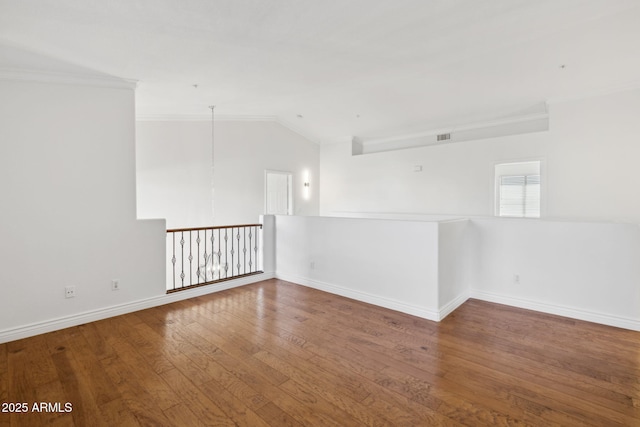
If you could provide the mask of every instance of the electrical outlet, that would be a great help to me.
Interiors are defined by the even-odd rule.
[[[65,288],[65,298],[74,298],[76,295],[76,287],[74,286],[68,286],[66,287]]]
[[[515,274],[513,280],[515,285],[519,285],[520,283],[520,276],[519,274]]]
[[[310,269],[313,270],[315,269],[315,261],[311,261],[310,264]]]
[[[118,279],[113,279],[111,282],[111,287],[112,291],[116,291],[120,289],[120,284]]]

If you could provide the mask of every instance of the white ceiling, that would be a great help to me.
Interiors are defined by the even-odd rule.
[[[274,117],[317,142],[352,136],[376,138],[413,133],[522,114],[549,100],[572,98],[640,85],[640,0],[174,0],[0,0],[0,45],[43,54],[60,63],[68,63],[96,72],[140,81],[136,94],[139,116],[209,116],[208,105],[215,105],[219,117]]]

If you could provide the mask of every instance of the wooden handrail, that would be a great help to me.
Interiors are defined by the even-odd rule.
[[[169,229],[166,230],[167,233],[175,232],[196,231],[201,230],[224,229],[234,228],[251,227],[258,227],[262,228],[262,224],[243,224],[239,225],[217,226],[202,227],[192,228]]]

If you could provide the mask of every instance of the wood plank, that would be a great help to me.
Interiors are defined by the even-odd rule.
[[[163,329],[163,333],[168,334],[172,339],[166,342],[166,349],[170,352],[167,357],[176,362],[177,369],[189,376],[196,385],[200,385],[206,382],[214,382],[218,389],[227,389],[237,398],[243,401],[248,408],[258,408],[266,402],[263,396],[242,379],[242,371],[236,371],[241,366],[235,359],[227,355],[216,347],[208,345],[204,340],[200,345],[206,349],[203,351],[193,345],[178,332],[180,324],[172,324],[170,330]],[[254,377],[250,377],[251,383],[255,382]],[[153,336],[153,332],[147,336]],[[183,363],[178,362],[183,359]]]
[[[227,414],[228,418],[234,422],[239,426],[256,427],[267,427],[270,425],[252,409],[247,407],[242,400],[238,398],[226,389],[221,388],[216,382],[212,381],[207,383],[201,384],[198,388],[212,401]],[[257,407],[258,412],[265,404],[262,404]]]
[[[5,401],[48,402],[73,402],[73,413],[0,414],[0,426],[78,425],[169,426],[191,425],[268,426],[345,425],[389,426],[394,425],[483,426],[495,425],[552,426],[640,426],[640,333],[469,299],[442,322],[437,323],[274,279],[5,344],[0,344],[0,398]]]
[[[208,427],[208,425],[203,421],[186,405],[181,404],[177,404],[170,408],[164,410],[163,412],[166,417],[172,421],[174,425],[183,425],[191,427]]]
[[[61,349],[51,355],[51,359],[55,365],[59,375],[66,399],[64,400],[73,404],[72,414],[75,425],[80,426],[84,425],[105,426],[109,426],[103,419],[94,392],[100,392],[91,388],[92,384],[82,375],[81,370],[71,351],[63,347],[57,347]]]
[[[132,370],[128,367],[126,363],[116,358],[108,358],[101,361],[103,368],[115,385],[118,391],[122,396],[122,404],[115,407],[117,411],[123,406],[127,408],[129,412],[140,426],[174,426],[178,427],[182,424],[174,424],[163,414],[161,409],[155,402],[154,397],[151,393],[147,391],[147,385],[140,383]],[[125,415],[121,413],[112,414],[111,417],[123,418]],[[110,408],[106,406],[101,409],[108,411]]]
[[[161,375],[174,391],[179,398],[179,405],[188,407],[204,425],[227,426],[235,426],[234,421],[219,407],[195,386],[188,378],[183,375],[176,369],[168,371],[164,371]]]
[[[257,410],[257,414],[263,418],[269,426],[294,427],[305,427],[301,423],[297,421],[276,405],[274,403],[270,402]]]
[[[141,425],[136,418],[134,414],[127,405],[124,398],[118,398],[107,403],[100,405],[99,409],[105,422],[110,426],[137,427]]]

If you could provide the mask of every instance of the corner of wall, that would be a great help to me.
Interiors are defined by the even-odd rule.
[[[466,291],[462,293],[448,303],[440,307],[438,311],[437,320],[440,321],[456,310],[459,307],[463,304],[469,299],[471,294],[469,290],[464,290]]]

